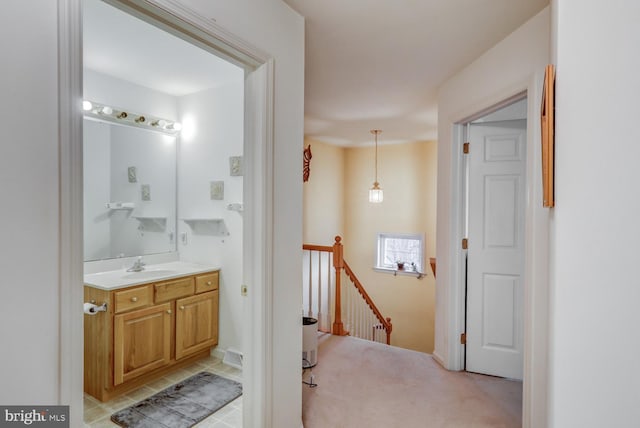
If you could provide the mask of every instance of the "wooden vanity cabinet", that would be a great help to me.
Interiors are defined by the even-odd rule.
[[[193,296],[181,299],[176,301],[176,341],[175,350],[177,359],[193,354],[204,349],[208,349],[218,342],[218,290],[216,290]]]
[[[107,312],[85,317],[84,335],[85,339],[84,361],[85,367],[84,383],[86,392],[102,401],[106,401],[152,380],[209,355],[210,348],[218,344],[219,272],[215,271],[114,290],[104,290],[85,285],[85,301],[107,302]]]
[[[172,314],[171,305],[167,303],[114,316],[114,385],[118,385],[155,369],[169,364],[171,357],[171,328]]]

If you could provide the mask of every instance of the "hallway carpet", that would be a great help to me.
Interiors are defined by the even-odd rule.
[[[319,336],[318,363],[313,369],[314,381],[319,385],[312,389],[303,384],[303,420],[305,428],[393,428],[397,427],[410,428],[521,427],[522,382],[463,372],[450,372],[444,369],[428,354],[398,348],[356,338],[327,335]],[[303,378],[309,380],[308,369]]]

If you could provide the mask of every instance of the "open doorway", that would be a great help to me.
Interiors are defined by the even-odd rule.
[[[189,73],[180,80],[180,71],[174,70],[164,77],[175,86],[168,90],[161,83],[159,68],[174,62],[206,79],[212,73],[211,62],[195,65],[186,59],[184,49],[171,46],[168,40],[145,40],[147,33],[139,27],[127,36],[122,23],[108,25],[108,14],[117,14],[130,20],[136,18],[98,0],[85,0],[85,12],[94,14],[98,21],[84,28],[98,29],[91,42],[85,39],[85,96],[87,116],[91,116],[84,134],[101,141],[134,130],[118,148],[85,153],[85,171],[94,184],[103,184],[85,193],[85,200],[98,199],[101,191],[108,201],[101,203],[101,214],[96,207],[84,211],[93,216],[84,225],[98,229],[85,234],[92,240],[85,248],[86,273],[123,270],[134,265],[139,255],[149,265],[181,260],[193,264],[207,264],[220,270],[207,269],[204,274],[217,272],[220,285],[219,294],[220,309],[218,347],[233,351],[230,362],[240,366],[242,352],[254,375],[245,387],[245,395],[256,392],[251,399],[258,404],[249,418],[258,420],[263,398],[250,381],[264,382],[264,366],[251,358],[256,345],[252,343],[267,327],[256,329],[254,324],[265,326],[264,322],[256,320],[267,315],[250,306],[264,307],[258,302],[265,296],[256,292],[249,303],[240,296],[240,283],[262,276],[260,263],[244,263],[247,254],[260,254],[243,244],[248,239],[260,249],[264,241],[258,238],[262,212],[246,210],[272,190],[268,186],[252,187],[263,179],[251,173],[243,174],[242,164],[262,164],[270,142],[261,128],[267,124],[268,108],[254,102],[269,93],[268,69],[260,65],[259,57],[227,62],[213,55],[210,48],[199,52],[215,62],[224,62],[228,72],[217,82],[197,86],[198,78]],[[151,283],[149,302],[156,303],[158,289],[155,284],[168,278],[147,277],[143,283]],[[135,144],[153,134],[157,138],[141,150]],[[169,360],[176,358],[175,337],[170,342]],[[182,40],[190,38],[184,34],[176,40],[193,50],[200,50]],[[141,52],[156,60],[155,64],[142,64],[145,57]],[[96,62],[91,62],[89,51],[93,45]],[[174,301],[168,311],[182,310]],[[134,295],[129,301],[141,304],[141,298]],[[115,164],[122,173],[113,179]],[[252,329],[252,338],[244,337],[242,333]],[[258,119],[248,126],[244,119]],[[159,146],[160,152],[144,152]],[[146,22],[137,21],[155,30],[160,31]],[[270,283],[266,282],[264,294],[268,294]],[[127,126],[117,122],[129,118]],[[98,238],[107,238],[106,244],[98,242]],[[117,31],[121,39],[109,36]],[[175,159],[169,161],[166,155],[172,153]],[[269,170],[257,170],[262,174],[269,174]],[[199,280],[195,276],[196,295]],[[115,39],[117,46],[107,46]],[[229,51],[219,55],[229,58]],[[125,158],[135,151],[135,158]],[[221,359],[223,354],[213,351]],[[121,7],[120,2],[109,2]]]

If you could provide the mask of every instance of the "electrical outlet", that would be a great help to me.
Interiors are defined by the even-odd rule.
[[[247,296],[248,292],[248,288],[247,285],[243,285],[245,284],[241,285],[241,295],[243,296]]]

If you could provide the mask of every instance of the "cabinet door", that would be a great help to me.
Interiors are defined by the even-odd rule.
[[[118,385],[140,375],[170,363],[171,337],[171,305],[168,303],[114,316],[114,385]]]
[[[176,302],[176,359],[178,359],[208,348],[218,343],[218,290],[213,291],[178,300]]]

